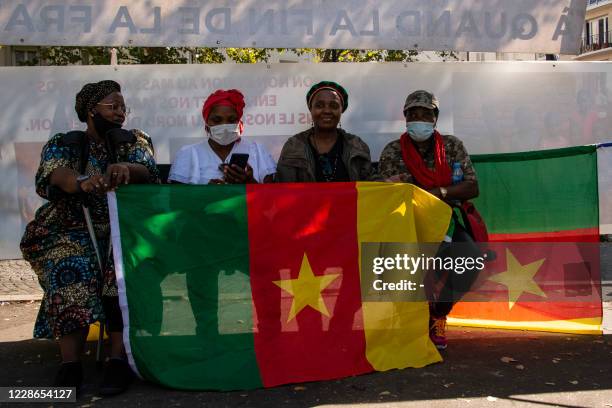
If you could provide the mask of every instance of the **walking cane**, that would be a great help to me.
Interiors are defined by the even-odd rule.
[[[104,282],[104,264],[100,249],[98,244],[89,209],[84,202],[82,206],[84,216],[88,232],[93,245],[99,268],[100,272],[100,287],[99,292],[100,300],[102,297],[102,293]],[[102,367],[102,354],[105,325],[104,319],[100,323],[99,334],[97,343],[96,358],[96,365],[98,369]]]

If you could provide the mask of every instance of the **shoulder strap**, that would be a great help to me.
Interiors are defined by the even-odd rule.
[[[124,156],[127,154],[127,147],[136,143],[136,136],[133,131],[132,131],[120,128],[111,130],[106,133],[107,146],[111,159],[111,163],[115,163],[119,161]]]
[[[87,134],[83,131],[70,131],[65,134],[61,140],[61,144],[64,146],[69,147],[76,149],[79,153],[79,174],[84,174],[86,169],[88,160],[89,152],[89,145],[87,141]]]

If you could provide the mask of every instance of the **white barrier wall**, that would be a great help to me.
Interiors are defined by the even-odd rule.
[[[138,127],[150,134],[154,142],[158,163],[170,163],[179,146],[203,139],[204,133],[200,110],[205,97],[217,88],[240,88],[248,99],[244,118],[246,135],[265,143],[276,158],[286,138],[311,126],[304,95],[312,84],[321,80],[334,80],[346,87],[349,94],[349,108],[342,118],[342,127],[362,137],[370,146],[375,162],[386,143],[399,137],[405,127],[402,109],[406,94],[417,89],[431,90],[440,99],[441,113],[438,126],[441,131],[454,134],[464,140],[470,154],[521,151],[596,143],[612,139],[612,67],[612,63],[560,62],[514,63],[438,63],[296,64],[132,66],[13,67],[0,69],[0,80],[3,85],[0,102],[0,167],[3,176],[0,188],[0,258],[20,258],[18,243],[25,225],[41,202],[34,192],[33,183],[42,144],[55,132],[84,128],[74,113],[74,96],[84,83],[113,78],[122,85],[127,104],[132,110],[127,127]],[[612,180],[607,178],[600,187],[602,225],[612,234],[612,197],[605,191],[612,191]],[[600,174],[610,174],[612,162],[608,156],[600,162]]]
[[[588,0],[458,0],[430,1],[414,0],[392,1],[360,0],[202,0],[179,1],[159,0],[154,2],[115,0],[7,0],[0,2],[0,43],[10,45],[81,45],[248,47],[400,49],[548,53],[577,54]]]

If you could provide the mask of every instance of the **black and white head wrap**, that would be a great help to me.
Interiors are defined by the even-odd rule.
[[[78,92],[76,96],[75,109],[80,121],[85,123],[87,120],[87,114],[92,110],[95,105],[107,96],[114,92],[121,92],[121,87],[117,82],[110,80],[104,80],[96,83],[89,83],[83,86],[83,88]]]

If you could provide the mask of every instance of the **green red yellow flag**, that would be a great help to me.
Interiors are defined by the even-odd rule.
[[[464,302],[455,305],[450,322],[454,324],[581,333],[601,333],[602,312],[599,264],[599,230],[597,157],[595,145],[534,152],[472,156],[479,178],[480,197],[474,201],[486,222],[497,259],[488,264]]]
[[[130,362],[143,378],[171,387],[186,389],[245,389],[336,378],[371,372],[410,367],[420,367],[442,360],[428,336],[428,306],[426,302],[364,302],[361,295],[360,260],[361,242],[440,242],[448,228],[451,210],[448,206],[425,192],[411,185],[378,183],[305,184],[170,186],[146,185],[122,187],[109,198],[116,270],[125,325],[124,336]]]

